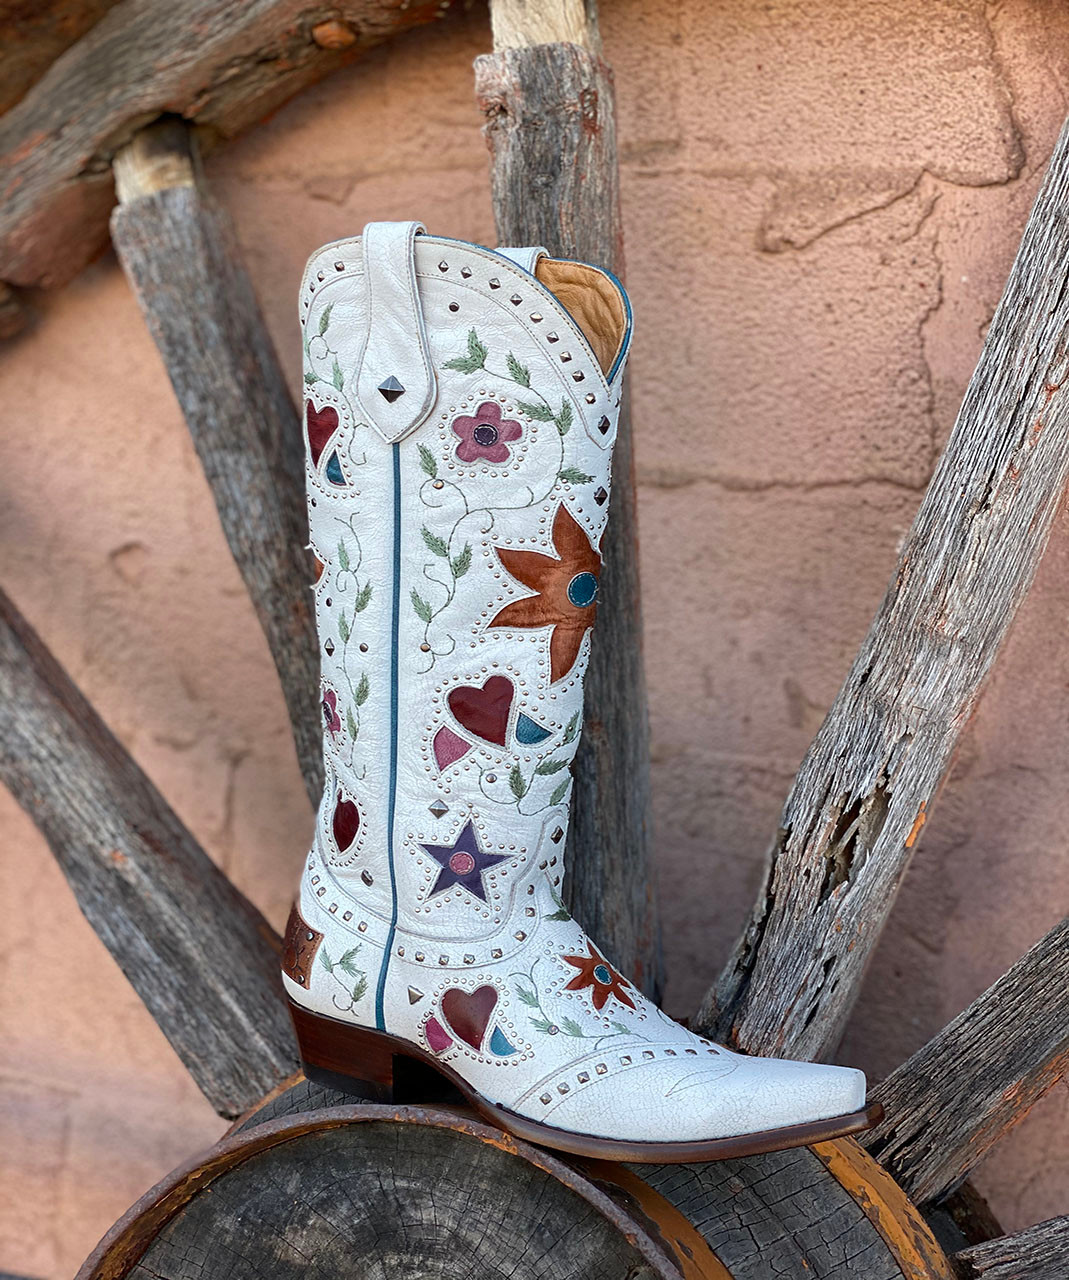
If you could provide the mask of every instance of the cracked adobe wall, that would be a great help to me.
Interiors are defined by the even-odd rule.
[[[967,380],[1069,97],[1069,14],[1054,2],[720,3],[612,0],[602,22],[619,89],[629,281],[639,314],[634,383],[658,848],[672,1012],[692,1010],[750,906],[786,789],[865,632]],[[115,264],[107,258],[45,306],[36,330],[0,353],[4,426],[0,542],[6,587],[228,873],[281,925],[310,823],[270,660],[219,530],[209,494],[152,345]],[[31,822],[0,792],[0,872],[6,897],[0,1014],[7,1038],[0,1082],[0,1271],[68,1277],[97,1236],[153,1179],[222,1131],[79,913]],[[920,846],[839,1058],[882,1073],[965,1005],[1066,910],[1069,729],[1069,530],[1063,520]],[[299,359],[293,300],[306,253],[376,217],[420,217],[442,232],[492,243],[485,155],[471,93],[470,59],[489,45],[480,10],[400,41],[308,93],[247,139],[212,158],[209,176],[236,217],[252,272],[295,386]],[[1010,1228],[1067,1210],[1067,1091],[1060,1086],[991,1158],[977,1179]]]

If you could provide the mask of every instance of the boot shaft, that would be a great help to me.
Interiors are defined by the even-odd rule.
[[[310,260],[301,291],[309,524],[316,564],[315,603],[321,648],[326,784],[311,857],[313,893],[321,899],[347,897],[382,919],[432,939],[489,938],[516,915],[519,895],[537,875],[561,883],[571,764],[581,729],[583,679],[594,621],[621,383],[631,330],[626,296],[613,278],[593,268],[517,250],[519,262],[477,246],[417,234],[417,224],[371,224],[361,238],[326,246]]]

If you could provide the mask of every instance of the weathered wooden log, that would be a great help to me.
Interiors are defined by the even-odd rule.
[[[293,94],[397,33],[442,16],[452,0],[346,0],[323,8],[294,0],[121,0],[71,46],[0,120],[0,280],[19,285],[52,287],[68,280],[106,244],[108,213],[113,202],[110,160],[140,127],[163,113],[180,114],[202,126],[212,138],[230,138],[265,117]]]
[[[281,997],[278,957],[279,939],[261,915],[213,864],[144,773],[123,748],[9,600],[0,591],[0,776],[46,837],[87,919],[122,969],[200,1088],[220,1113],[233,1117],[292,1071],[296,1056],[292,1030]]]
[[[764,883],[748,924],[718,984],[708,994],[696,1020],[702,1029],[752,1051],[815,1058],[836,1044],[957,741],[1038,564],[1069,475],[1069,404],[1064,389],[1069,366],[1069,130],[1063,130],[948,444],[902,550],[890,587],[832,709],[805,757],[785,805]]]
[[[521,0],[494,0],[491,9],[496,34],[513,46],[533,30],[545,40],[551,18],[573,42],[583,18],[586,48],[574,42],[503,48],[476,59],[476,85],[491,153],[492,189],[498,237],[503,244],[543,244],[554,255],[579,258],[621,272],[623,258],[612,75],[598,55],[592,3],[526,7]],[[572,912],[647,992],[658,993],[663,976],[650,848],[649,735],[641,640],[633,455],[626,393],[615,447],[613,507],[602,543],[604,565],[599,613],[588,670],[586,723],[576,761],[567,898]]]
[[[1069,917],[1054,928],[993,985],[919,1051],[876,1086],[873,1096],[885,1105],[885,1119],[860,1139],[918,1204],[937,1200],[960,1184],[991,1147],[1026,1114],[1030,1107],[1069,1069]]]
[[[322,1279],[390,1273],[483,1280],[504,1275],[661,1276],[705,1280],[953,1280],[950,1264],[922,1220],[890,1177],[850,1139],[749,1159],[705,1165],[643,1166],[577,1160],[533,1149],[486,1128],[462,1107],[435,1110],[403,1105],[351,1107],[351,1099],[298,1077],[246,1117],[205,1157],[169,1176],[116,1224],[80,1271],[78,1280],[223,1280],[234,1280],[234,1257],[243,1260],[239,1276],[261,1274],[284,1280],[314,1257]],[[617,1231],[641,1257],[637,1261],[621,1247]],[[495,1201],[492,1209],[472,1209],[482,1198]]]
[[[545,1151],[505,1137],[498,1130],[454,1112],[410,1107],[335,1105],[255,1120],[148,1193],[109,1233],[79,1271],[77,1280],[209,1280],[213,1277],[271,1276],[271,1280],[294,1280],[307,1276],[311,1258],[319,1277],[418,1276],[427,1280],[508,1276],[524,1280],[682,1280],[679,1270],[639,1223],[590,1182]]]
[[[156,123],[140,133],[115,159],[120,202],[111,219],[114,245],[166,367],[214,497],[221,524],[264,631],[282,683],[302,774],[313,805],[320,800],[323,776],[320,714],[318,704],[319,650],[312,616],[301,424],[243,263],[230,219],[198,183],[191,131],[181,120]]]
[[[956,1254],[953,1259],[956,1273],[962,1280],[1064,1280],[1069,1273],[1069,1215],[1041,1222],[1016,1234],[987,1241]]]
[[[32,0],[13,3],[0,4],[0,113],[7,111],[47,69],[52,62],[83,35],[118,0]]]

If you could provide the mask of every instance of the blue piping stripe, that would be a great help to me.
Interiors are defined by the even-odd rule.
[[[397,785],[399,629],[401,556],[401,481],[399,444],[395,443],[391,446],[393,458],[393,571],[391,681],[390,705],[391,727],[390,750],[387,849],[392,899],[391,921],[379,974],[376,996],[376,1024],[378,1029],[385,1031],[384,997],[388,969],[398,921],[398,900],[394,861],[394,835]]]

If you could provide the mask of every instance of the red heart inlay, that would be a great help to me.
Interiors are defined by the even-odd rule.
[[[345,852],[353,843],[358,833],[360,822],[359,812],[355,803],[344,798],[340,791],[337,798],[332,821],[332,828],[335,841],[340,852]]]
[[[307,435],[313,466],[317,466],[327,443],[338,428],[339,420],[337,410],[329,405],[317,411],[309,399],[306,406]]]
[[[509,716],[514,695],[514,686],[508,678],[503,676],[491,676],[482,687],[462,686],[451,691],[448,696],[448,705],[456,720],[473,735],[505,747]]]
[[[483,984],[470,994],[459,988],[451,988],[444,993],[441,1002],[441,1011],[455,1035],[476,1050],[480,1050],[491,1017],[498,1001],[498,993],[495,987]]]

